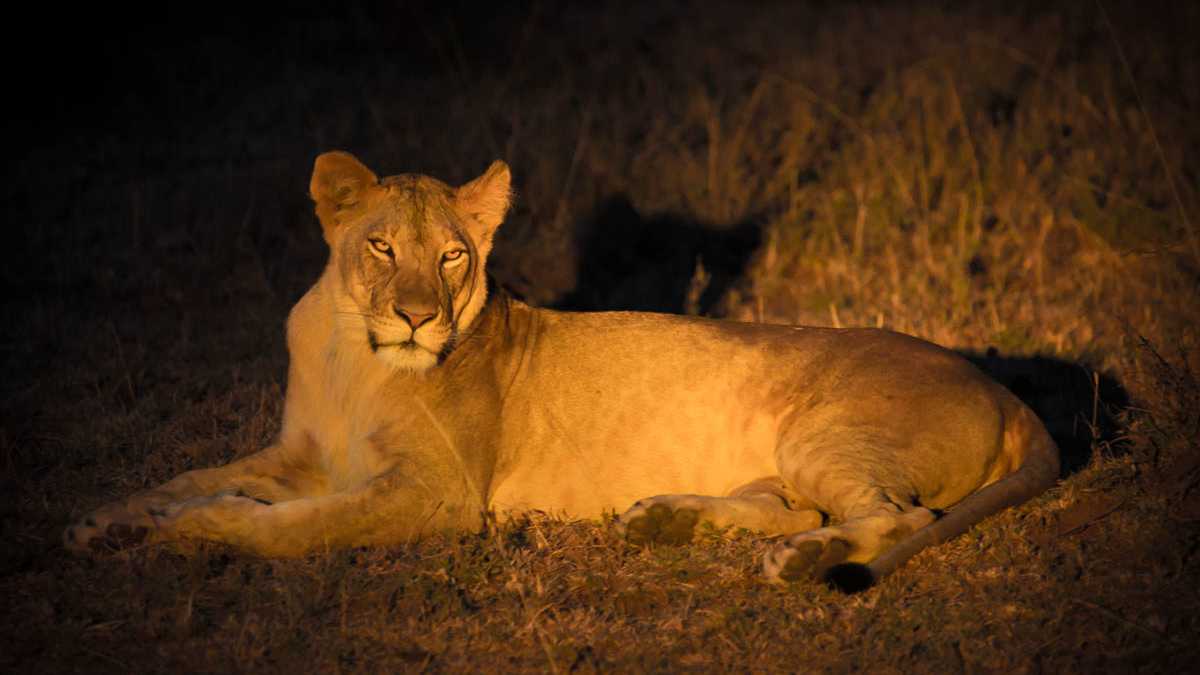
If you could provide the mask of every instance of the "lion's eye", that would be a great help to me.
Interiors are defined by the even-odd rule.
[[[447,267],[456,265],[466,260],[466,251],[461,249],[454,249],[443,254],[442,259],[442,264]]]
[[[385,241],[378,238],[369,238],[368,242],[371,248],[375,251],[390,257],[392,254],[392,247]]]

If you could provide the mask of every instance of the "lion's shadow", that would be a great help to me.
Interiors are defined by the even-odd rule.
[[[642,217],[623,194],[605,200],[580,227],[577,236],[579,254],[575,288],[552,306],[557,309],[580,311],[618,310],[717,315],[722,313],[720,302],[743,278],[750,259],[759,248],[763,238],[761,220],[753,218],[730,224],[712,224],[671,214]]]
[[[1010,390],[1036,413],[1043,422],[1059,447],[1062,463],[1062,475],[1069,475],[1083,468],[1099,450],[1118,455],[1125,450],[1120,435],[1121,424],[1117,416],[1130,405],[1129,393],[1113,376],[1092,369],[1083,364],[1044,356],[1003,357],[993,348],[984,353],[961,351],[959,352],[987,374]]]

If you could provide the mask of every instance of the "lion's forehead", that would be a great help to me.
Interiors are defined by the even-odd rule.
[[[400,244],[410,242],[416,246],[429,245],[437,246],[445,241],[456,237],[460,230],[459,223],[460,219],[454,208],[454,190],[443,182],[428,176],[413,174],[404,174],[388,177],[380,181],[383,191],[372,206],[373,213],[366,219],[369,224],[368,229],[381,230]]]

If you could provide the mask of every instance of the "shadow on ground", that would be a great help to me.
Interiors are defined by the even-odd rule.
[[[753,218],[734,224],[710,224],[671,214],[646,217],[638,213],[625,195],[616,195],[604,201],[579,229],[579,263],[575,289],[553,306],[557,309],[580,311],[619,310],[687,313],[714,316],[722,314],[721,299],[742,279],[751,258],[762,242],[761,221]]]
[[[1005,386],[1030,407],[1040,417],[1060,449],[1064,477],[1084,468],[1098,450],[1113,453],[1122,452],[1117,415],[1130,404],[1128,394],[1119,382],[1111,376],[1091,369],[1083,364],[1041,356],[1025,357],[1003,357],[993,348],[984,354],[961,352],[968,359],[991,377]]]

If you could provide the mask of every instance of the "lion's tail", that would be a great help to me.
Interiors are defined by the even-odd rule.
[[[1005,444],[1017,444],[1024,447],[1024,461],[1018,470],[968,496],[931,524],[917,531],[882,554],[866,566],[869,572],[868,585],[892,572],[924,548],[946,541],[967,531],[975,524],[1006,508],[1020,504],[1042,493],[1055,484],[1059,477],[1060,465],[1058,448],[1040,421],[1032,411],[1015,399],[1013,433],[1005,435]]]

